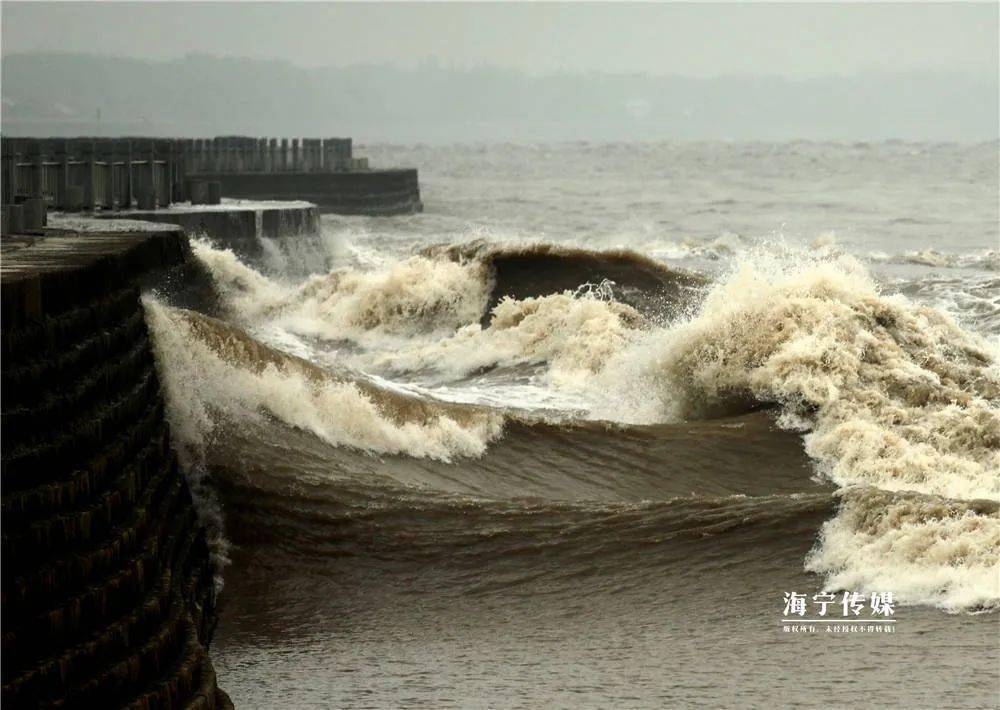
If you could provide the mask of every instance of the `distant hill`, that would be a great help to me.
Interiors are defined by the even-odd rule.
[[[288,136],[353,136],[360,141],[624,140],[689,139],[774,140],[804,139],[865,140],[883,139],[982,140],[997,138],[998,74],[937,70],[891,74],[879,72],[799,81],[770,77],[697,79],[669,76],[593,74],[562,74],[538,77],[498,68],[453,69],[426,63],[413,70],[384,65],[303,69],[284,62],[192,55],[179,60],[155,62],[113,57],[46,53],[10,55],[2,59],[2,108],[0,130],[6,135],[147,135],[206,136],[225,134]]]

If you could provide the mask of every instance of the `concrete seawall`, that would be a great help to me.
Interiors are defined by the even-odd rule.
[[[306,202],[247,202],[236,200],[225,200],[221,205],[195,206],[178,204],[166,209],[147,211],[135,210],[97,214],[100,218],[120,220],[136,220],[181,226],[189,235],[205,235],[232,249],[241,256],[254,259],[260,256],[263,247],[259,237],[274,239],[293,238],[317,234],[320,228],[317,205]]]
[[[228,197],[258,200],[303,200],[316,204],[322,213],[383,216],[410,214],[422,211],[417,171],[413,169],[331,173],[313,172],[253,173],[201,173],[191,176],[199,179],[221,182],[222,194]]]
[[[164,207],[183,200],[202,201],[202,188],[211,192],[221,185],[221,196],[262,200],[310,200],[323,211],[351,215],[397,215],[423,211],[416,169],[370,169],[367,158],[354,156],[350,138],[310,139],[272,139],[230,136],[211,139],[143,138],[2,138],[0,200],[5,207],[29,198],[42,198],[53,210],[82,211]]]
[[[188,258],[189,248],[183,229],[169,228],[3,239],[1,292],[3,372],[2,560],[3,632],[2,701],[6,708],[56,705],[67,708],[226,708],[232,705],[219,689],[207,649],[215,623],[214,570],[188,485],[173,452],[137,281],[145,274],[180,264]]]

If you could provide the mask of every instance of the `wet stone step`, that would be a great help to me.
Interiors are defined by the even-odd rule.
[[[21,365],[40,361],[48,357],[60,356],[65,351],[93,337],[95,333],[118,326],[124,321],[142,310],[138,289],[133,285],[128,285],[88,302],[78,302],[73,309],[54,316],[33,320],[18,328],[6,329],[0,339],[3,347],[0,351],[6,366],[15,369]]]
[[[4,451],[3,467],[0,473],[4,487],[9,486],[14,490],[57,478],[64,478],[66,474],[76,469],[79,462],[97,454],[131,422],[141,415],[148,403],[159,397],[159,383],[152,367],[139,384],[110,403],[101,403],[69,424],[52,440],[31,447],[21,446],[11,451]]]
[[[161,447],[164,452],[169,448],[169,428],[164,419],[164,408],[162,402],[154,401],[148,405],[142,415],[107,447],[89,461],[85,461],[63,479],[12,492],[4,496],[0,510],[7,526],[14,529],[62,512],[85,507],[86,503],[105,489],[110,478],[114,477],[134,459],[142,449],[152,446]]]
[[[111,661],[131,654],[136,646],[157,632],[169,616],[170,601],[177,598],[169,569],[140,604],[98,633],[55,657],[46,658],[4,684],[4,699],[21,697],[57,699],[65,694],[65,688],[86,683]]]
[[[4,582],[4,603],[12,614],[22,614],[35,610],[66,596],[95,581],[95,577],[104,576],[119,568],[141,551],[143,547],[152,544],[152,537],[159,539],[163,532],[160,527],[169,520],[168,512],[176,500],[181,488],[179,481],[163,476],[161,482],[153,481],[148,488],[143,503],[131,507],[128,521],[114,528],[106,540],[89,549],[58,558],[41,566],[28,568],[24,576],[16,577],[8,572],[4,575],[14,579]]]
[[[139,555],[129,560],[122,570],[90,586],[81,594],[50,610],[30,619],[15,630],[4,632],[4,653],[17,646],[19,653],[15,661],[23,665],[45,657],[47,645],[55,642],[67,646],[77,643],[88,634],[98,632],[138,604],[158,577],[156,571],[166,566],[174,570],[175,583],[182,584],[184,579],[177,580],[177,572],[182,569],[190,549],[178,549],[178,542],[189,547],[195,537],[190,531],[197,522],[192,510],[187,510],[175,518],[167,536],[161,543],[152,544]],[[5,664],[5,673],[16,669]]]
[[[127,527],[142,516],[156,514],[157,496],[163,496],[173,486],[182,486],[181,481],[173,479],[174,462],[167,460],[155,463],[146,463],[123,475],[137,482],[130,491],[111,489],[88,509],[44,520],[32,526],[28,535],[17,537],[10,535],[3,539],[5,551],[33,548],[38,567],[32,564],[32,556],[20,551],[4,564],[4,595],[13,605],[21,595],[17,591],[18,582],[29,578],[32,570],[44,576],[37,581],[50,580],[52,576],[45,572],[59,560],[86,554],[112,540],[120,528]],[[34,591],[36,604],[44,603],[46,587],[37,587]]]
[[[4,409],[11,409],[33,403],[48,391],[70,386],[107,361],[116,359],[148,335],[143,310],[137,309],[129,316],[118,322],[114,327],[97,331],[91,336],[62,351],[52,358],[33,360],[15,367],[4,367],[0,381],[4,394]]]
[[[3,707],[115,708],[136,704],[140,707],[230,707],[218,689],[206,649],[215,625],[215,570],[186,478],[173,452],[140,291],[143,276],[187,263],[191,250],[185,232],[174,226],[106,230],[103,225],[89,232],[50,229],[44,236],[5,238],[0,245],[0,341],[3,449],[0,458],[0,582],[3,659],[0,697]]]
[[[153,358],[147,339],[144,337],[134,343],[129,351],[115,359],[108,360],[103,366],[92,369],[87,376],[78,380],[74,386],[60,390],[47,392],[38,398],[34,406],[22,406],[15,409],[5,409],[2,415],[4,436],[28,444],[46,437],[48,432],[64,428],[88,409],[92,409],[108,397],[114,397],[142,380],[153,368]]]

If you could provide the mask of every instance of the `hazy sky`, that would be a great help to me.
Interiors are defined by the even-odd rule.
[[[558,70],[677,74],[700,77],[728,74],[768,74],[795,77],[849,73],[876,68],[892,71],[920,67],[968,67],[994,70],[998,62],[998,6],[997,2],[940,4],[637,4],[615,3],[564,4],[368,3],[37,3],[0,2],[3,54],[35,50],[100,53],[152,59],[175,58],[190,52],[286,60],[304,67],[376,62],[413,63],[435,55],[444,64],[470,65],[484,63],[542,73]]]

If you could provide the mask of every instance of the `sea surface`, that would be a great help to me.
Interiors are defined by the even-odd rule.
[[[374,165],[418,166],[426,211],[394,219],[324,216],[319,237],[261,241],[257,254],[240,255],[200,237],[189,280],[145,297],[176,442],[191,473],[219,562],[220,620],[212,650],[220,684],[241,708],[766,708],[787,707],[1000,708],[1000,251],[997,144],[796,143],[359,145]],[[785,606],[792,592],[805,599],[805,614]],[[874,612],[872,594],[892,605]]]

